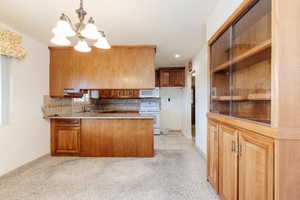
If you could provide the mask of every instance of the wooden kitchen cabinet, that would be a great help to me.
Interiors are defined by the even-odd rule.
[[[160,87],[169,87],[170,85],[170,72],[165,70],[160,70],[160,82],[159,80],[160,84]]]
[[[238,131],[231,127],[221,125],[219,131],[220,131],[219,138],[219,194],[223,200],[237,200],[238,190],[238,156],[236,152],[238,141]]]
[[[50,84],[50,96],[55,97],[63,97],[64,95],[64,89],[78,89],[79,87],[79,78],[76,74],[75,76],[74,65],[74,56],[73,51],[70,51],[70,49],[66,49],[62,48],[52,49],[51,47],[50,54],[50,80],[49,78]]]
[[[154,155],[153,118],[146,117],[136,118],[135,116],[126,118],[125,115],[120,118],[113,115],[104,115],[100,118],[93,118],[84,117],[80,119],[73,119],[57,118],[51,119],[51,156],[70,156],[93,157],[153,157]]]
[[[213,187],[219,194],[222,200],[250,200],[254,199],[265,200],[274,200],[274,139],[269,137],[264,136],[254,132],[243,129],[243,127],[237,127],[227,123],[226,116],[218,121],[215,119],[209,119],[208,126],[208,172],[207,176],[209,181]],[[257,125],[256,129],[260,130],[261,126]],[[248,127],[248,122],[243,126]],[[214,136],[218,134],[218,138]]]
[[[185,68],[183,67],[178,67],[176,68],[161,68],[159,71],[159,81],[160,87],[184,87],[185,85]]]
[[[170,73],[170,82],[171,86],[178,87],[184,87],[185,83],[184,84],[185,78],[185,69],[180,69],[178,70],[172,70]]]
[[[61,155],[62,156],[72,156],[79,155],[80,151],[80,121],[78,120],[51,120],[51,154],[57,156]]]
[[[155,46],[115,46],[108,50],[103,50],[95,48],[94,47],[90,53],[83,53],[75,51],[72,47],[49,47],[50,51],[50,96],[55,97],[64,97],[64,89],[150,89],[155,87],[155,68],[154,64],[155,60]]]
[[[274,168],[273,147],[274,143],[272,139],[266,137],[260,136],[251,132],[241,131],[239,137],[239,175],[239,200],[249,200],[256,199],[273,200],[274,197],[273,192],[273,186],[274,180],[273,176],[274,172]]]
[[[156,70],[155,73],[155,87],[160,87],[160,77],[159,70]]]
[[[208,159],[207,166],[208,176],[208,180],[217,192],[218,190],[218,186],[219,182],[218,177],[219,177],[218,172],[219,174],[218,170],[219,160],[218,161],[219,156],[218,155],[219,151],[218,138],[218,125],[217,123],[213,121],[209,121],[208,124]]]
[[[139,98],[139,90],[131,89],[117,89],[113,90],[100,90],[100,98],[105,99],[135,99]]]
[[[154,157],[153,136],[153,120],[137,119],[82,119],[82,145],[81,152],[80,156],[87,157]]]
[[[239,154],[239,200],[250,199],[300,200],[300,120],[298,120],[300,114],[299,103],[300,96],[299,89],[299,63],[300,45],[299,47],[300,19],[299,5],[300,0],[243,0],[240,5],[208,41],[209,50],[208,55],[210,80],[209,81],[210,111],[207,115],[209,119],[234,127],[239,130],[239,142],[241,150]]]

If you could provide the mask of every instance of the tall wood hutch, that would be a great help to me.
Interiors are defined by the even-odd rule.
[[[208,115],[208,180],[219,194],[221,199],[228,200],[295,200],[300,199],[300,119],[300,69],[300,0],[245,0],[226,22],[209,41],[210,111]]]

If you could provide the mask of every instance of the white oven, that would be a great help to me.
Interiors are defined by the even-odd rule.
[[[153,118],[153,131],[155,135],[161,134],[160,133],[160,104],[158,100],[148,100],[140,103],[140,108],[139,113],[144,116],[152,116]]]

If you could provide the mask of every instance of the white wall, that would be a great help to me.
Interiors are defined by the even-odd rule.
[[[24,34],[18,33],[23,36],[23,44],[21,45],[27,49],[27,57],[23,60],[19,61],[15,59],[10,60],[10,114],[9,124],[4,126],[0,126],[0,176],[26,163],[50,152],[49,135],[49,123],[45,120],[42,119],[41,107],[43,102],[43,95],[48,94],[48,74],[49,58],[47,46],[36,41]],[[0,28],[5,28],[14,31],[13,29],[3,24],[0,24]]]
[[[185,79],[184,98],[184,120],[183,118],[184,126],[183,124],[184,135],[188,138],[192,138],[192,108],[191,110],[192,102],[192,91],[191,87],[192,87],[191,73],[189,72],[188,71],[188,67],[186,67]]]
[[[195,140],[196,146],[199,150],[199,151],[205,155],[206,155],[207,151],[207,119],[206,115],[208,111],[208,96],[209,98],[208,89],[209,85],[208,83],[209,79],[208,75],[207,58],[207,45],[203,47],[202,51],[198,53],[199,54],[195,56],[193,60],[193,68],[196,72],[195,80],[196,96],[196,100],[195,104],[196,108],[196,135]]]
[[[208,66],[208,59],[207,61],[208,55],[208,46],[206,43],[202,48],[202,49],[193,59],[193,67],[196,71],[196,136],[195,140],[196,142],[196,146],[202,154],[203,153],[206,157],[207,151],[207,121],[206,114],[209,110],[208,105],[209,92],[208,87],[209,87]],[[220,0],[210,16],[207,21],[207,42],[215,33],[225,22],[230,16],[238,7],[243,0]]]
[[[5,56],[1,55],[0,56],[0,127],[2,124],[6,124],[8,122],[9,114],[9,78],[8,76],[10,69],[8,66],[9,64],[9,58]]]
[[[209,40],[215,33],[224,23],[230,16],[238,7],[243,1],[244,0],[219,0],[217,5],[209,17],[207,21],[207,40]]]
[[[182,88],[176,88],[162,87],[161,89],[160,87],[161,105],[161,130],[165,130],[169,129],[174,130],[183,130],[184,110],[184,89]],[[170,103],[168,100],[170,97]]]

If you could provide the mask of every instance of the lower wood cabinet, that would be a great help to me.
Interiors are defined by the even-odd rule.
[[[78,127],[57,127],[56,130],[56,153],[78,153],[81,151],[79,150],[80,146],[79,141],[80,141],[79,137],[80,133],[80,128]]]
[[[208,126],[208,170],[208,180],[217,192],[218,190],[218,184],[219,182],[218,177],[219,179],[218,172],[219,159],[218,152],[219,149],[218,144],[218,125],[217,123],[213,121],[209,121]]]
[[[80,121],[68,120],[52,120],[51,123],[51,144],[52,146],[51,151],[52,155],[79,155],[80,151]]]
[[[208,124],[209,129],[208,134],[208,180],[219,194],[222,200],[274,200],[274,139],[263,136],[257,133],[226,125],[213,121],[209,121]],[[215,135],[218,135],[218,141],[216,142]],[[215,164],[218,163],[217,170]],[[216,129],[218,133],[214,133]]]
[[[72,119],[51,119],[51,156],[70,156],[93,157],[154,157],[153,118],[113,118],[108,116],[108,118],[94,118]]]
[[[236,129],[226,126],[221,125],[219,131],[220,131],[219,138],[219,193],[222,199],[227,200],[236,200],[238,195],[238,156],[236,152],[237,145],[238,141],[238,132]]]
[[[274,143],[272,139],[258,135],[252,132],[242,131],[239,135],[239,196],[239,200],[251,200],[255,199],[260,200],[273,200],[273,196],[274,168]]]

